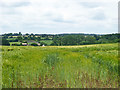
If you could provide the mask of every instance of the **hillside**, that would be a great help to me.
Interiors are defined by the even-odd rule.
[[[56,35],[48,34],[23,34],[19,32],[20,33],[12,33],[4,34],[1,36],[3,40],[3,42],[7,42],[8,43],[3,43],[3,45],[21,46],[24,45],[30,45],[43,46],[41,45],[50,46],[60,46],[75,45],[82,45],[97,44],[111,43],[115,43],[119,42],[120,36],[120,34],[108,34],[104,35],[96,34],[54,34]],[[22,44],[23,43],[25,44]]]

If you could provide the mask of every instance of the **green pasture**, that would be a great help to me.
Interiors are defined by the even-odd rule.
[[[16,40],[18,38],[7,38],[7,40]]]
[[[40,42],[46,43],[48,45],[52,44],[54,42],[51,40],[41,40]]]
[[[67,46],[64,47],[60,46],[47,46],[43,47],[25,46],[5,46],[1,47],[2,49],[2,60],[3,64],[2,69],[2,83],[3,81],[2,87],[5,88],[56,88],[117,88],[118,86],[118,44],[99,44],[101,45],[97,45]]]
[[[10,42],[10,45],[15,44],[20,44],[22,42]]]

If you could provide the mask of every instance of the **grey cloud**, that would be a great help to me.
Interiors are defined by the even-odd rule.
[[[105,20],[106,18],[105,14],[103,13],[97,13],[96,15],[91,18],[94,20]]]
[[[15,9],[17,8],[2,8],[1,13],[0,14],[3,15],[21,15],[21,13],[17,10]]]
[[[61,19],[59,18],[55,19],[53,19],[54,22],[65,23],[76,23],[74,21]]]
[[[53,16],[53,13],[48,12],[44,14],[44,16],[51,17]]]
[[[113,18],[111,17],[116,17],[115,13],[117,13],[117,7],[112,7],[108,6],[115,2],[109,3],[109,1],[107,6],[106,3],[102,2],[98,3],[99,2],[90,2],[90,0],[82,0],[85,2],[81,2],[81,0],[73,0],[62,1],[61,0],[61,4],[58,0],[56,3],[52,2],[53,0],[50,1],[51,3],[47,3],[47,5],[45,0],[29,0],[33,2],[29,2],[26,0],[21,0],[21,2],[15,2],[17,1],[11,2],[7,2],[7,0],[5,0],[5,2],[0,1],[0,8],[2,8],[2,10],[0,13],[1,16],[3,16],[3,18],[1,18],[1,24],[6,25],[1,27],[4,31],[5,32],[16,32],[16,30],[18,30],[24,32],[41,32],[39,33],[49,32],[53,33],[56,32],[82,32],[83,29],[83,32],[96,32],[100,31],[101,28],[103,30],[100,32],[108,32],[104,30],[110,29],[109,30],[109,32],[117,30],[115,27],[117,26],[114,26],[113,28],[113,21],[110,22],[110,28],[106,26],[109,26],[103,22],[107,22],[107,20]],[[23,7],[25,6],[30,6],[34,9],[30,9],[28,12],[29,7],[21,8],[18,7]],[[100,26],[96,26],[100,24],[102,25]],[[69,16],[67,18],[67,15],[71,15]],[[97,27],[101,27],[100,29]],[[99,7],[100,7],[102,8],[99,9]],[[81,22],[79,21],[80,19],[81,21]],[[101,23],[98,22],[101,21]],[[95,8],[97,8],[98,6],[98,9]],[[107,14],[112,14],[110,15]],[[99,29],[98,31],[96,30]],[[29,14],[30,12],[30,16]]]
[[[17,3],[13,3],[9,5],[5,4],[6,3],[2,3],[1,2],[0,7],[7,8],[9,7],[10,8],[14,7],[12,8],[17,7],[27,6],[30,5],[30,2],[15,2]]]
[[[74,21],[70,20],[64,20],[62,16],[60,15],[59,14],[56,18],[54,14],[55,13],[47,13],[43,15],[48,17],[53,21],[59,23],[76,23]]]
[[[101,3],[95,2],[80,2],[81,5],[88,8],[94,8],[102,6],[101,5]]]
[[[20,15],[20,13],[13,9],[9,9],[6,11],[4,11],[0,14],[5,15]]]

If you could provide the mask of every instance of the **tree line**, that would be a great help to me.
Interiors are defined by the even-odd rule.
[[[10,42],[25,42],[25,40],[28,41],[26,40],[31,40],[38,41],[38,42],[43,39],[46,40],[51,40],[54,42],[50,45],[53,46],[59,46],[74,45],[81,45],[96,44],[111,43],[118,43],[120,40],[119,41],[120,37],[120,34],[116,33],[117,34],[108,34],[104,35],[92,34],[58,34],[54,35],[46,34],[24,34],[28,36],[27,37],[23,36],[20,32],[17,34],[13,34],[11,33],[7,34],[3,34],[0,38],[3,38],[0,40],[2,40],[0,44],[1,45],[10,45]],[[14,36],[17,35],[17,37],[15,38],[12,37]],[[46,44],[44,43],[44,45],[48,45]],[[8,37],[9,35],[9,39]]]
[[[81,45],[96,44],[111,43],[115,43],[119,42],[120,36],[119,34],[110,34],[106,35],[70,35],[60,36],[56,36],[53,38],[53,42],[52,45],[58,46],[73,45]]]

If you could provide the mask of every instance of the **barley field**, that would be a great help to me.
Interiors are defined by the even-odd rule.
[[[91,45],[71,46],[47,46],[43,47],[37,46],[38,47],[30,46],[4,46],[0,47],[2,50],[2,52],[0,51],[2,54],[2,64],[2,88],[117,88],[118,86],[118,44],[116,43],[114,44],[101,44]]]

